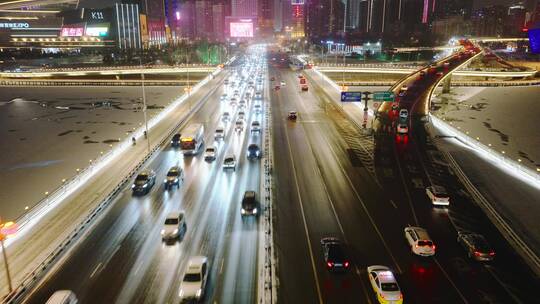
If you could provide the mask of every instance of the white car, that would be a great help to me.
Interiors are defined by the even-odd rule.
[[[413,253],[420,256],[431,256],[435,255],[435,251],[436,247],[425,229],[420,227],[415,227],[409,226],[404,229],[405,237]]]
[[[225,93],[221,95],[220,100],[223,101],[227,99],[228,95]]]
[[[244,112],[246,111],[240,110],[238,113],[238,119],[241,120],[245,120],[246,113]]]
[[[254,110],[256,114],[260,114],[262,111],[262,106],[259,104],[255,104],[254,106]]]
[[[187,227],[185,220],[184,212],[172,212],[167,215],[165,220],[163,229],[161,231],[162,240],[169,240],[179,238],[180,235],[186,231]]]
[[[439,205],[448,206],[450,203],[450,199],[445,188],[441,186],[434,185],[426,188],[426,193],[429,198],[432,202],[433,205]]]
[[[214,135],[214,139],[217,140],[223,140],[224,138],[224,133],[225,135],[224,129],[223,127],[219,127],[217,128],[216,129]]]
[[[258,133],[262,132],[261,131],[261,125],[259,121],[253,121],[251,124],[251,133],[257,132]]]
[[[230,113],[228,112],[223,112],[221,119],[222,122],[229,122],[230,120]]]
[[[233,155],[227,155],[224,160],[223,165],[223,169],[225,170],[229,169],[233,169],[234,172],[236,168],[236,157]]]
[[[196,256],[189,259],[187,269],[185,273],[182,281],[180,285],[179,293],[179,297],[181,302],[192,300],[200,301],[203,298],[208,276],[209,264],[206,257],[202,256]]]
[[[398,135],[404,135],[408,134],[408,126],[406,124],[398,123],[396,129]]]
[[[399,118],[402,120],[406,120],[408,117],[408,110],[406,109],[401,109],[399,112]]]
[[[235,125],[235,131],[238,132],[242,132],[244,129],[244,122],[243,120],[239,118],[236,122]]]
[[[367,266],[367,271],[370,283],[377,296],[379,303],[390,304],[403,304],[403,295],[392,271],[388,267],[380,265],[373,265],[368,267]]]
[[[212,161],[216,159],[217,152],[217,148],[214,146],[209,146],[211,147],[207,147],[204,153],[204,157],[205,161]]]

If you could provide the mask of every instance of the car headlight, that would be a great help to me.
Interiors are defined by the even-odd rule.
[[[166,179],[164,179],[164,183],[167,183],[168,180]]]
[[[171,140],[171,143],[173,143],[175,142]]]
[[[173,231],[173,235],[174,234],[178,233],[178,229],[176,229]]]
[[[179,297],[182,298],[184,294],[184,290],[182,289],[180,289],[179,293]]]
[[[134,183],[131,188],[134,189],[136,186]]]
[[[178,178],[176,178],[175,177],[174,182],[178,182]]]
[[[161,235],[164,235],[165,234],[165,230],[163,228],[161,231]]]
[[[260,155],[260,151],[256,151],[256,156],[259,156]]]
[[[242,208],[241,210],[241,214],[245,214],[246,213],[245,209]]]
[[[147,188],[148,184],[146,182],[143,186],[143,188]]]
[[[254,214],[256,214],[258,210],[256,209],[258,208],[254,208],[253,211]]]
[[[199,298],[200,298],[200,297],[202,293],[202,289],[198,289],[196,293],[196,297]]]

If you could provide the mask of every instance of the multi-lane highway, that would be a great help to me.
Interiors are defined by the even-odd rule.
[[[263,115],[254,110],[255,98],[248,98],[243,132],[236,132],[235,127],[240,112],[231,99],[238,89],[238,100],[247,92],[262,91],[263,101],[270,103],[272,124],[274,195],[274,245],[277,257],[278,303],[378,303],[365,270],[369,265],[386,265],[394,272],[406,303],[519,303],[528,301],[539,286],[538,282],[470,198],[443,162],[432,142],[420,126],[410,124],[411,137],[396,139],[394,128],[379,128],[374,137],[364,135],[336,103],[327,89],[310,78],[309,91],[301,91],[297,73],[285,68],[272,68],[267,72],[261,52],[227,71],[228,85],[223,84],[205,99],[202,106],[185,124],[202,123],[205,129],[205,147],[216,144],[218,151],[217,160],[206,162],[202,153],[194,156],[183,155],[177,148],[165,145],[144,167],[155,171],[158,181],[146,196],[133,196],[128,184],[110,208],[78,244],[71,249],[25,299],[25,303],[43,303],[55,290],[69,289],[75,292],[81,303],[174,303],[179,301],[179,288],[190,256],[206,255],[210,263],[209,279],[203,303],[257,303],[259,230],[258,217],[243,217],[240,213],[240,203],[245,190],[260,190],[261,173],[259,160],[246,160],[246,149],[251,142],[261,145],[261,133],[250,133],[250,123],[256,120],[264,122]],[[483,264],[471,260],[456,241],[458,230],[476,231],[486,235],[496,252],[495,262]],[[340,273],[328,272],[320,240],[328,236],[338,238],[343,242],[349,266],[347,271]],[[410,225],[425,227],[436,245],[436,254],[432,257],[414,256],[404,237],[404,228]],[[160,234],[166,214],[183,209],[187,219],[187,232],[179,241],[163,243]],[[434,208],[425,193],[425,185],[444,184],[451,196],[451,206]],[[178,189],[165,191],[161,183],[169,168],[176,165],[185,169],[185,179]],[[222,169],[225,155],[232,153],[237,157],[236,171]],[[214,129],[224,126],[225,136],[222,141],[214,141]],[[286,118],[292,109],[299,112],[297,121]],[[222,123],[224,111],[231,112],[230,122]],[[264,77],[259,86],[259,72]]]
[[[154,170],[157,176],[157,183],[145,196],[133,196],[129,184],[122,192],[112,206],[82,241],[69,252],[26,299],[24,303],[43,303],[55,290],[66,289],[74,291],[81,303],[176,303],[179,299],[179,287],[190,256],[207,255],[210,264],[208,283],[203,300],[208,303],[255,303],[257,294],[258,236],[258,217],[243,217],[240,212],[240,203],[245,190],[260,190],[260,162],[246,158],[247,145],[253,143],[260,144],[262,134],[250,132],[249,124],[256,119],[262,123],[262,114],[257,114],[251,109],[256,101],[248,102],[245,120],[246,128],[240,132],[233,130],[239,111],[228,103],[235,89],[240,96],[249,91],[254,96],[254,88],[248,88],[248,79],[259,73],[264,74],[263,60],[257,61],[250,57],[228,70],[231,79],[238,79],[236,86],[224,85],[206,98],[202,107],[189,120],[186,124],[203,123],[205,130],[205,147],[216,145],[218,152],[215,161],[204,161],[204,146],[198,155],[191,156],[183,155],[180,150],[167,145],[146,164],[145,169]],[[176,242],[162,242],[160,233],[167,213],[184,210],[187,221],[187,233]],[[179,188],[166,191],[161,183],[171,166],[181,166],[185,172],[185,177]],[[222,166],[225,155],[233,153],[237,159],[236,170],[225,171]],[[214,130],[221,125],[225,131],[224,140],[214,141]],[[231,122],[222,122],[222,114],[225,110],[231,112]],[[221,100],[224,93],[228,93],[229,98]],[[240,77],[245,77],[246,81],[240,82]]]
[[[417,145],[395,141],[393,133],[376,135],[377,140],[367,139],[345,116],[326,92],[312,83],[308,92],[301,92],[296,74],[288,70],[271,70],[270,76],[276,76],[275,86],[283,79],[287,85],[272,92],[274,154],[281,156],[275,159],[276,194],[274,203],[276,212],[275,244],[278,255],[279,297],[281,303],[376,303],[377,299],[371,289],[366,268],[370,265],[385,265],[390,267],[397,276],[406,303],[510,303],[528,300],[538,282],[468,197],[446,166],[437,166],[429,156],[436,152],[432,144]],[[496,261],[486,266],[470,260],[457,242],[456,222],[465,227],[485,234],[497,251]],[[329,273],[324,262],[320,239],[327,236],[337,237],[347,244],[347,252],[352,262],[351,270],[343,274]],[[435,257],[421,257],[413,255],[405,239],[403,229],[409,225],[426,227],[437,247]],[[452,205],[447,208],[434,208],[425,194],[425,187],[431,183],[444,183],[452,195]],[[286,119],[288,110],[297,110],[300,116],[295,123]]]

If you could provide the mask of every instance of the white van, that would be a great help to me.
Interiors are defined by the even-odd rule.
[[[46,304],[77,304],[78,300],[75,294],[70,290],[59,290],[55,292],[54,292],[52,296],[47,300]]]

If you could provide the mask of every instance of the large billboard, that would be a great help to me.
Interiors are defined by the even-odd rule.
[[[61,29],[60,36],[63,37],[80,37],[84,35],[84,26],[77,26],[73,25],[71,26],[63,26]]]
[[[249,20],[251,21],[247,22],[231,22],[230,25],[230,37],[235,38],[250,38],[254,36],[254,27],[253,23],[250,18]]]
[[[86,37],[87,36],[100,37],[104,37],[108,36],[109,28],[109,23],[103,23],[97,24],[87,24],[85,32]]]

